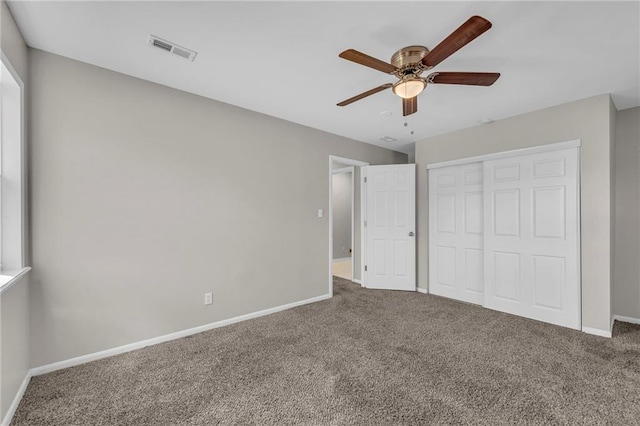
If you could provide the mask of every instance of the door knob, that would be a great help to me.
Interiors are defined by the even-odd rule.
[[[408,236],[409,235],[411,237],[415,236],[414,235],[414,232],[409,232]]]

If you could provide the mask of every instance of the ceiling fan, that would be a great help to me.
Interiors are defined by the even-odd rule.
[[[417,112],[417,95],[423,91],[428,84],[452,84],[490,86],[500,77],[500,73],[460,72],[434,72],[425,77],[420,77],[423,72],[431,69],[461,48],[491,28],[492,24],[484,18],[479,16],[472,16],[463,24],[439,44],[431,50],[423,46],[411,46],[405,47],[395,52],[391,59],[391,63],[385,62],[350,48],[339,54],[340,57],[383,72],[395,75],[399,80],[395,83],[387,83],[336,104],[342,107],[391,87],[395,94],[402,98],[403,106],[403,117]]]

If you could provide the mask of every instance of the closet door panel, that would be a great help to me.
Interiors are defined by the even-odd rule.
[[[482,163],[471,163],[464,165],[435,169],[429,171],[429,292],[438,295],[478,304],[482,304],[483,300],[484,276],[483,235],[484,219],[483,172]]]
[[[581,307],[579,265],[579,249],[578,148],[566,149],[484,162],[484,232],[484,306],[494,309],[539,320],[578,329],[581,324]]]

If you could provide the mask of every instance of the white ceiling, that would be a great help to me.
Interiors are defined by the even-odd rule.
[[[411,151],[415,140],[551,106],[603,93],[611,93],[618,110],[640,105],[640,2],[279,2],[176,2],[14,1],[9,4],[29,46],[343,136],[405,152]],[[440,64],[435,71],[502,72],[501,78],[491,87],[431,85],[419,96],[419,112],[409,117],[405,128],[400,99],[388,90],[340,109],[336,103],[381,84],[394,81],[394,77],[339,58],[337,54],[350,47],[388,62],[396,49],[417,43],[432,48],[472,15],[478,14],[493,22],[493,28]],[[199,52],[193,63],[147,45],[149,33]],[[399,141],[390,143],[378,139],[388,135]]]

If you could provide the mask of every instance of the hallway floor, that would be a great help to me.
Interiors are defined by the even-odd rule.
[[[333,275],[348,280],[352,280],[352,260],[347,260],[345,261],[336,262],[334,261],[333,265]]]

